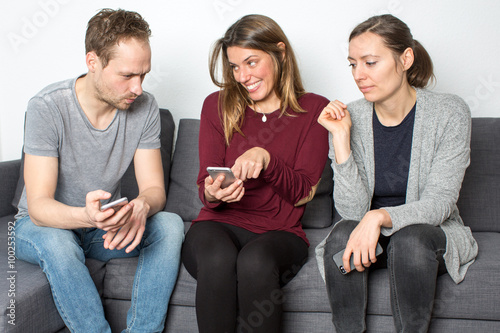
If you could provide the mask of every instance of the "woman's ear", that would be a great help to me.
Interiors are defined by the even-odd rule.
[[[414,59],[414,53],[412,48],[408,47],[401,55],[400,57],[401,63],[403,66],[403,70],[407,70],[413,65]]]
[[[280,60],[284,60],[286,51],[286,46],[283,42],[279,42],[277,45],[279,49],[280,48],[282,52],[282,59]]]

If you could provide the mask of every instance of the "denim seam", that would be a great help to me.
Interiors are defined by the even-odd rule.
[[[394,271],[394,258],[395,257],[391,254],[395,252],[393,248],[391,250],[390,260],[390,267],[389,272],[391,277],[392,299],[394,306],[393,308],[396,313],[392,314],[394,315],[394,320],[398,322],[403,331],[405,331],[404,330],[401,319],[401,311],[399,307],[398,297],[397,293],[396,282]]]
[[[364,271],[366,272],[357,272],[363,274],[363,278],[364,292],[364,312],[365,316],[363,322],[363,332],[366,332],[367,330],[366,323],[366,319],[368,300],[368,271]]]
[[[144,260],[142,251],[143,253],[143,248],[141,248],[140,253],[138,259],[138,264],[136,269],[137,275],[134,284],[132,298],[131,302],[132,304],[131,312],[132,314],[131,318],[130,323],[128,323],[126,331],[131,333],[132,328],[134,325],[136,320],[137,314],[137,301],[138,297],[139,283],[141,276],[142,272],[142,268]]]
[[[49,282],[49,285],[52,292],[53,297],[58,306],[58,309],[60,309],[60,313],[63,317],[64,315],[64,320],[65,324],[70,324],[68,328],[71,332],[75,331],[72,323],[66,314],[66,312],[60,302],[55,289],[53,287],[51,282],[50,284],[51,278],[51,274],[47,271],[43,270],[43,266],[41,265],[40,265],[42,269],[46,275]],[[44,264],[45,262],[41,257],[41,252],[39,249],[32,241],[19,236],[16,236],[16,238],[21,240],[29,244],[31,247],[35,249],[37,254],[40,261],[40,262]]]

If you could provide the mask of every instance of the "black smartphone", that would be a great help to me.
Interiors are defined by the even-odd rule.
[[[342,274],[346,274],[348,273],[343,264],[343,256],[345,249],[344,249],[333,255],[333,260],[339,269]],[[377,256],[381,254],[383,250],[379,243],[377,243],[375,256],[376,255]],[[354,262],[354,258],[351,254],[350,261],[350,272],[354,270],[355,270]]]

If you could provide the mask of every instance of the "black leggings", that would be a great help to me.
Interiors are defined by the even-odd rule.
[[[241,228],[223,223],[206,221],[193,223],[186,236],[182,251],[182,260],[189,273],[197,280],[196,303],[196,310],[198,326],[201,333],[210,332],[220,333],[225,332],[280,332],[283,297],[281,288],[295,276],[307,259],[308,247],[304,240],[294,234],[283,231],[271,231],[260,235]]]

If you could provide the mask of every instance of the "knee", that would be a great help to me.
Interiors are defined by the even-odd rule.
[[[184,237],[184,223],[181,218],[177,214],[166,212],[159,212],[149,218],[147,224],[147,230],[148,236],[154,236],[155,239],[168,241],[171,245],[179,245],[183,243]]]
[[[429,225],[413,225],[404,228],[392,235],[387,249],[389,258],[390,256],[392,262],[400,260],[405,263],[405,266],[412,266],[418,268],[426,267],[431,262],[435,261],[437,252],[441,250],[440,247],[441,245],[445,246],[445,238],[443,238],[444,242],[443,244],[439,244],[433,234],[438,233],[442,233],[441,228]]]
[[[195,235],[190,230],[186,236],[186,240],[183,245],[182,255],[185,266],[193,276],[221,276],[233,274],[234,276],[237,254],[237,250],[233,244],[229,244],[224,240],[217,236],[197,237],[202,235]]]
[[[239,254],[236,265],[237,269],[238,280],[249,280],[257,282],[260,281],[267,283],[271,279],[279,279],[279,271],[277,263],[273,259],[266,250],[260,247],[255,247],[255,246],[250,249],[243,249]]]
[[[358,223],[357,221],[347,220],[341,220],[335,225],[332,231],[329,235],[326,241],[325,246],[325,255],[330,256],[344,249],[349,239],[350,235],[357,225]]]
[[[85,263],[85,258],[83,250],[77,241],[76,235],[70,230],[66,230],[46,227],[36,227],[39,232],[36,236],[33,234],[24,234],[18,235],[18,258],[33,263],[37,263],[41,265],[46,264],[54,263],[61,266],[71,267],[71,263],[77,261],[81,263]]]

